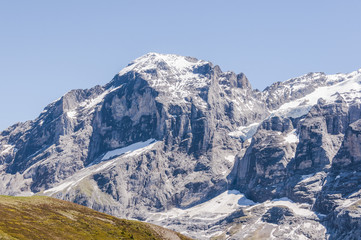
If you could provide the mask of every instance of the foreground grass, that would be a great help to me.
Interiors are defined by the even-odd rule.
[[[42,196],[24,197],[0,196],[0,239],[97,239],[145,239],[149,240],[162,239],[168,239],[171,237],[174,239],[190,239],[175,232],[146,223],[135,221],[119,219],[76,204],[52,198]]]

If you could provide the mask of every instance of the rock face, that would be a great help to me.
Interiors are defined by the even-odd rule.
[[[325,99],[319,98],[316,104],[312,106],[306,114],[302,115],[305,107],[301,104],[292,109],[288,109],[282,106],[272,115],[261,123],[252,138],[251,143],[244,155],[237,160],[229,178],[232,184],[230,188],[238,189],[255,202],[274,201],[274,199],[285,198],[304,206],[318,214],[318,221],[327,228],[327,234],[321,238],[340,239],[357,239],[359,235],[358,231],[361,211],[359,206],[361,194],[360,161],[360,102],[360,87],[357,94],[346,92],[329,94],[326,87],[322,96],[331,96],[332,98]],[[283,211],[268,209],[262,221],[267,222],[287,219],[283,216],[277,215]],[[346,90],[345,85],[350,84],[346,81],[339,85],[341,90]],[[303,235],[308,238],[313,238],[314,236]],[[309,95],[307,100],[314,100]],[[272,218],[272,213],[277,214]]]
[[[284,189],[284,183],[287,179],[288,171],[288,164],[294,156],[296,148],[297,138],[292,122],[289,118],[273,117],[264,121],[259,127],[252,139],[252,143],[248,148],[244,156],[237,161],[232,173],[232,177],[234,188],[238,189],[245,193],[252,199],[259,201],[264,201],[268,199],[277,198]]]
[[[212,63],[188,57],[150,53],[135,60],[115,76],[108,84],[85,90],[73,90],[47,106],[37,119],[12,126],[0,133],[0,194],[17,195],[43,194],[75,202],[120,217],[136,218],[167,226],[199,239],[217,235],[221,238],[238,239],[246,237],[289,239],[302,235],[310,239],[335,238],[353,239],[358,233],[360,218],[359,202],[360,198],[361,128],[361,70],[346,74],[326,75],[322,73],[312,73],[283,82],[276,83],[262,91],[254,90],[245,75],[222,71]],[[299,226],[293,232],[287,231],[293,226]]]
[[[73,90],[48,106],[36,120],[13,126],[1,133],[1,144],[7,148],[2,156],[4,187],[0,190],[2,194],[22,194],[42,192],[53,193],[58,197],[78,202],[103,211],[108,211],[111,199],[111,212],[123,216],[139,217],[137,211],[142,212],[146,209],[161,210],[174,206],[183,207],[193,205],[226,190],[227,186],[226,177],[231,168],[234,156],[242,147],[242,143],[228,136],[229,131],[246,124],[261,120],[267,116],[268,111],[264,103],[258,99],[244,74],[223,73],[218,66],[192,58],[151,53],[136,60],[116,75],[110,83],[87,90]],[[145,142],[150,139],[156,140],[151,151],[137,155],[123,156],[124,160],[115,162],[111,167],[105,167],[99,172],[95,169],[85,173],[89,167],[104,164],[103,157],[107,152],[141,142]],[[48,190],[61,184],[71,177],[86,185],[95,183],[96,188],[90,192],[86,186],[63,189],[59,192]],[[103,192],[106,199],[93,199],[97,192]],[[250,102],[259,110],[256,111],[247,107]],[[80,169],[83,175],[77,178]]]

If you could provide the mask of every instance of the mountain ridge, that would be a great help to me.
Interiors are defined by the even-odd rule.
[[[270,239],[278,234],[281,239],[294,238],[296,233],[284,231],[292,222],[299,226],[300,235],[323,238],[345,234],[345,230],[334,230],[340,227],[339,221],[355,221],[345,213],[351,205],[357,203],[360,186],[357,182],[360,176],[347,169],[359,167],[357,144],[358,121],[361,117],[361,70],[346,74],[327,75],[320,73],[313,73],[273,84],[263,91],[253,90],[246,76],[242,73],[222,72],[220,68],[212,63],[187,57],[151,53],[137,59],[117,74],[109,84],[84,90],[72,90],[56,101],[47,106],[37,119],[9,127],[0,134],[0,161],[2,185],[0,193],[12,195],[44,194],[78,203],[116,216],[146,220],[184,232],[193,237],[207,239],[220,233],[227,237],[255,234],[259,230],[250,228],[248,233],[242,233],[237,222],[241,219],[248,227],[255,223]],[[195,222],[179,209],[193,209],[217,198],[239,202],[232,211],[213,215],[199,210],[199,219]],[[162,214],[173,210],[181,214],[179,219],[163,219]],[[353,184],[348,195],[342,194],[339,185],[344,186],[348,182]],[[254,202],[253,206],[245,205],[240,194]],[[280,226],[277,230],[272,224],[275,215]],[[329,220],[324,225],[324,218],[319,214],[326,214]],[[317,231],[308,232],[308,225],[313,226]],[[225,229],[234,228],[233,235],[228,234]],[[345,207],[341,202],[351,202]],[[326,182],[335,182],[333,186]],[[352,230],[348,236],[355,234]]]

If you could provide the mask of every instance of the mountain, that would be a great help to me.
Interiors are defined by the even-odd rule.
[[[175,239],[190,239],[177,233],[151,224],[128,220],[119,219],[70,202],[60,200],[47,197],[36,196],[28,197],[18,197],[0,196],[0,216],[2,220],[0,222],[0,239],[99,239],[155,239],[164,240]]]
[[[310,73],[300,77],[273,84],[262,91],[252,89],[251,84],[243,73],[224,72],[217,66],[209,62],[182,56],[150,53],[135,60],[117,74],[108,84],[84,90],[73,90],[47,106],[37,119],[13,125],[0,134],[0,193],[8,195],[46,195],[78,203],[115,216],[147,221],[174,229],[197,239],[240,239],[250,237],[261,239],[353,239],[359,236],[361,210],[359,206],[361,182],[360,163],[361,75],[361,70],[346,74]]]

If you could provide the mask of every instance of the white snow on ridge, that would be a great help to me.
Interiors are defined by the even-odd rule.
[[[290,102],[284,104],[278,109],[272,112],[272,115],[283,115],[289,117],[299,117],[307,113],[313,105],[317,104],[317,102],[320,98],[325,99],[326,103],[335,101],[339,95],[343,97],[346,102],[361,101],[361,75],[359,71],[356,71],[344,76],[344,80],[330,86],[323,86],[316,89],[311,93],[303,97]],[[329,81],[334,80],[337,76],[329,75],[327,77]],[[340,73],[337,77],[341,77]]]
[[[205,61],[172,54],[149,53],[145,55],[138,58],[118,73],[119,75],[123,75],[131,71],[135,70],[139,72],[144,72],[148,70],[165,68],[168,67],[163,65],[166,64],[174,70],[182,71],[187,70],[191,70],[193,67],[203,65],[210,62]]]
[[[235,155],[228,155],[224,158],[231,163],[234,163],[235,159]]]
[[[300,216],[308,217],[312,216],[316,216],[316,214],[312,211],[308,209],[299,207],[302,205],[294,203],[293,201],[285,197],[283,198],[278,199],[274,199],[271,201],[267,201],[264,203],[263,204],[268,207],[280,206],[284,206],[289,208],[290,209],[296,214]]]
[[[121,85],[115,88],[113,87],[108,89],[96,97],[92,99],[86,100],[78,105],[87,109],[92,108],[102,102],[105,96],[110,93],[120,88],[123,85]]]
[[[309,174],[307,175],[303,175],[301,176],[301,180],[303,181],[307,180],[306,181],[315,175],[316,174]]]
[[[103,170],[115,164],[116,162],[125,157],[135,156],[152,149],[157,142],[153,139],[146,140],[148,141],[136,143],[121,149],[126,150],[121,157],[115,158],[109,161],[101,162],[97,164],[87,167],[77,172],[73,175],[58,185],[43,192],[44,194],[49,195],[56,193],[56,192],[67,191],[81,182],[84,178],[88,177],[93,174]],[[113,155],[116,156],[118,155]]]
[[[130,145],[126,147],[116,149],[108,152],[102,157],[102,161],[104,161],[114,157],[117,156],[128,153],[128,154],[132,152],[137,151],[150,145],[156,142],[156,140],[154,139],[149,139],[143,142],[138,142]]]
[[[261,203],[256,203],[246,198],[243,194],[236,190],[229,190],[203,203],[190,208],[184,209],[174,208],[164,212],[154,212],[146,221],[166,227],[177,229],[178,226],[182,226],[182,230],[187,226],[191,227],[188,234],[192,233],[195,236],[199,237],[199,239],[209,239],[213,236],[216,236],[226,232],[225,228],[219,229],[215,227],[205,228],[205,230],[197,229],[194,231],[190,230],[193,224],[202,223],[206,226],[214,226],[214,224],[220,221],[238,210],[243,209],[247,212],[252,212],[254,208],[264,211],[277,206],[283,206],[289,208],[296,215],[307,218],[317,218],[317,216],[314,212],[310,210],[310,205],[306,204],[301,204],[295,203],[288,198],[284,198],[271,200]],[[258,223],[263,225],[261,217],[254,223],[256,227]]]
[[[241,207],[254,205],[255,203],[247,198],[237,190],[228,190],[208,201],[190,208],[184,209],[174,208],[168,211],[159,213],[153,213],[155,214],[146,221],[161,221],[162,219],[177,218],[188,218],[193,221],[196,218],[204,220],[210,220],[214,221],[220,218],[224,217],[240,208]]]
[[[258,123],[253,123],[247,126],[242,126],[240,127],[235,131],[228,133],[229,136],[237,138],[241,138],[244,141],[251,138],[255,134],[260,123],[256,122]]]
[[[90,99],[87,99],[80,103],[75,108],[67,110],[66,115],[71,119],[76,119],[79,112],[90,109],[91,110],[90,112],[91,114],[94,110],[94,107],[103,102],[104,99],[106,95],[122,87],[122,85],[119,86],[115,88],[113,87],[106,90],[99,95],[94,98]]]
[[[4,149],[0,154],[5,154],[10,152],[14,147],[13,145],[3,145],[4,147]]]
[[[287,142],[291,144],[293,143],[297,143],[299,142],[299,138],[297,134],[296,135],[296,130],[293,130],[284,137],[286,143]]]
[[[124,75],[131,71],[135,71],[143,76],[142,77],[148,81],[149,85],[163,93],[172,95],[176,98],[183,98],[190,95],[191,92],[198,88],[206,87],[210,81],[207,77],[193,71],[198,67],[203,66],[210,63],[205,61],[187,57],[171,54],[148,53],[148,54],[138,58],[118,73],[119,76]]]
[[[68,117],[71,118],[76,118],[77,112],[75,111],[68,111],[67,114]]]

